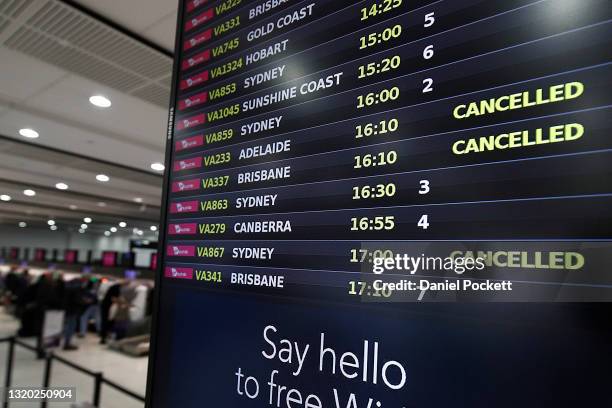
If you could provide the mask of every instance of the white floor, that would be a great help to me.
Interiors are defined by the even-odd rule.
[[[79,345],[79,350],[66,352],[58,349],[56,353],[68,360],[93,371],[103,372],[104,377],[121,385],[134,392],[144,396],[146,385],[147,357],[134,358],[109,349],[105,346],[99,345],[97,336],[89,335],[85,338],[81,339],[75,337],[75,343]],[[36,359],[35,354],[16,345],[12,382],[13,386],[41,386],[43,378],[43,362]],[[52,372],[52,386],[66,386],[77,387],[77,402],[91,402],[93,393],[93,380],[94,379],[54,360]],[[103,386],[101,397],[101,408],[142,408],[144,404],[107,386]],[[14,334],[18,328],[18,322],[10,316],[0,306],[0,339]],[[0,386],[4,386],[6,361],[8,347],[6,343],[0,343]],[[49,407],[68,408],[71,404],[50,403]],[[34,345],[34,339],[26,339],[25,341]],[[25,403],[17,405],[25,407]]]

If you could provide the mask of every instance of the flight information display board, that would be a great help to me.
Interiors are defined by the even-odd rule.
[[[611,340],[608,301],[612,300],[612,137],[612,8],[609,0],[309,0],[225,1],[181,0],[170,116],[159,274],[147,401],[148,407],[207,407],[404,408],[422,406],[550,406],[560,402],[611,401],[599,372],[611,363],[604,346]]]

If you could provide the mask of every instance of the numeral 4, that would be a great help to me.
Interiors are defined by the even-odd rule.
[[[423,215],[420,219],[417,224],[417,226],[425,230],[428,229],[429,225],[430,225],[428,221],[428,215]]]

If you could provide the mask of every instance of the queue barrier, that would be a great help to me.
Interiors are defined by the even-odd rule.
[[[53,362],[56,361],[93,378],[94,382],[92,401],[93,406],[99,408],[101,399],[102,385],[106,385],[120,392],[144,403],[145,397],[125,388],[118,384],[104,377],[103,373],[90,370],[72,362],[51,352],[42,353],[45,363],[42,387],[50,387],[52,375]],[[14,336],[0,339],[0,343],[8,342],[8,353],[6,365],[6,371],[4,388],[7,389],[11,387],[12,383],[12,375],[13,371],[15,346],[19,346],[31,351],[37,355],[41,355],[41,351],[38,348],[19,340]],[[47,408],[47,400],[41,402],[41,408]],[[9,403],[5,400],[2,407],[9,408]]]

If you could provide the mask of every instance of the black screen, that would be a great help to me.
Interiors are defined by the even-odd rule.
[[[147,404],[153,407],[275,407],[392,408],[457,406],[474,407],[601,405],[612,402],[604,379],[609,368],[611,276],[609,272],[612,216],[611,61],[611,2],[602,0],[534,0],[213,1],[181,1],[169,129],[162,246]]]

